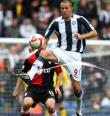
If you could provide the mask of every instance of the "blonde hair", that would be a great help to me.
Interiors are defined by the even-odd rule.
[[[71,0],[62,0],[61,3],[69,3],[71,7],[72,8],[73,8],[73,4]]]

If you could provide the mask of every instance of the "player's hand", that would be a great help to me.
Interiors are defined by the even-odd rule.
[[[74,36],[76,39],[81,40],[83,39],[83,35],[82,35],[78,33],[77,32]]]
[[[70,97],[71,93],[72,94],[70,89],[67,89],[65,92],[65,96],[66,98]]]
[[[62,95],[61,91],[60,91],[59,87],[56,87],[55,90],[55,92],[58,96],[59,99]]]
[[[19,91],[15,89],[12,94],[13,98],[18,99]]]

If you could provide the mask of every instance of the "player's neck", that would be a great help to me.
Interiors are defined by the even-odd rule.
[[[72,16],[73,18],[73,14],[69,15],[71,16],[65,17],[63,18],[67,21],[71,19]]]

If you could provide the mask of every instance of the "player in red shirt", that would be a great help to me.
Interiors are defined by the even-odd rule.
[[[57,116],[57,114],[55,110],[55,102],[56,92],[59,95],[61,95],[59,87],[60,86],[60,82],[62,77],[62,72],[61,67],[57,64],[55,64],[49,61],[45,60],[44,67],[43,65],[43,70],[40,75],[36,74],[31,81],[31,79],[26,79],[22,78],[22,76],[26,76],[26,74],[31,68],[34,62],[38,57],[40,52],[41,51],[46,49],[46,42],[43,46],[39,46],[38,51],[36,50],[33,51],[25,60],[22,70],[19,72],[21,77],[25,82],[26,83],[28,84],[28,88],[26,92],[25,93],[23,103],[22,105],[23,109],[23,113],[20,115],[25,116],[30,116],[29,111],[30,107],[32,107],[36,105],[36,104],[40,102],[45,105],[49,112],[50,116]],[[58,76],[57,81],[57,85],[55,89],[54,90],[53,83],[53,79],[54,71],[56,72]],[[20,83],[22,83],[22,80],[19,78]],[[31,51],[33,49],[31,45],[30,47]],[[16,96],[14,93],[13,94],[13,96]],[[20,86],[20,84],[17,85]],[[17,87],[15,88],[20,88],[18,87]],[[55,68],[52,68],[53,67]]]

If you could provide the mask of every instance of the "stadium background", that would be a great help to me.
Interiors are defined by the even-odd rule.
[[[19,99],[15,101],[12,97],[12,94],[16,81],[17,80],[12,72],[22,65],[24,59],[28,53],[27,48],[27,44],[21,43],[17,40],[22,38],[23,41],[27,41],[27,38],[34,33],[41,33],[43,36],[48,25],[52,20],[60,15],[59,6],[60,0],[46,0],[0,0],[0,116],[20,116],[19,111],[20,113],[20,103],[22,102],[23,94],[23,89],[21,89]],[[91,38],[92,42],[90,41],[85,52],[83,56],[83,60],[101,67],[108,70],[107,72],[91,67],[83,67],[82,86],[84,91],[83,104],[83,112],[85,112],[85,116],[98,116],[96,115],[105,116],[109,116],[110,114],[109,110],[110,106],[110,78],[109,80],[110,74],[110,70],[109,66],[110,60],[110,33],[110,0],[73,0],[74,4],[74,13],[82,15],[89,20],[96,29],[99,35],[95,38]],[[71,95],[68,97],[65,96],[64,104],[68,112],[68,116],[72,116],[73,113],[76,106],[74,99],[74,95],[72,92]],[[39,116],[44,115],[43,108],[38,106],[40,112]]]

